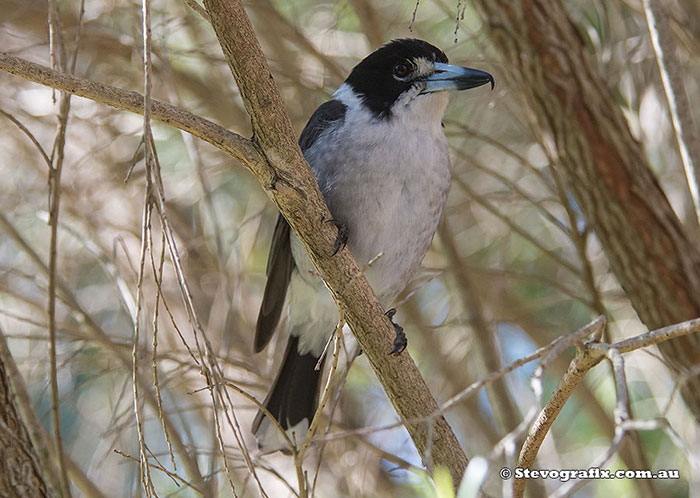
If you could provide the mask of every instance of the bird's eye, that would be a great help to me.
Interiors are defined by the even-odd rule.
[[[393,74],[399,78],[403,78],[407,76],[410,72],[410,68],[407,64],[403,63],[399,63],[394,66],[393,70]]]

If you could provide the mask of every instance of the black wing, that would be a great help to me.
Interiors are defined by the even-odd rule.
[[[267,266],[267,279],[262,302],[257,321],[254,348],[255,352],[261,351],[269,342],[279,321],[283,307],[292,271],[294,267],[294,262],[290,245],[290,226],[282,216],[278,215],[277,221],[273,235]]]
[[[273,334],[279,321],[282,312],[291,275],[295,265],[292,254],[290,242],[290,226],[282,216],[278,215],[268,258],[267,273],[267,280],[256,326],[256,332],[254,344],[254,351],[259,352],[267,345]],[[309,149],[327,127],[331,124],[344,119],[346,108],[345,104],[332,100],[321,105],[313,114],[300,136],[299,144],[303,152]]]
[[[311,147],[321,134],[328,126],[344,119],[347,108],[345,104],[335,100],[331,100],[319,106],[309,120],[301,134],[299,141],[300,148],[304,152]]]

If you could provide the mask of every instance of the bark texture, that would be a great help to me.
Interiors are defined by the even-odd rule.
[[[47,497],[52,496],[42,475],[37,454],[28,432],[21,418],[15,402],[13,389],[4,362],[0,361],[0,497],[4,498],[25,497]]]
[[[521,92],[536,119],[536,128],[543,144],[551,144],[548,150],[564,173],[570,189],[601,242],[612,268],[640,318],[650,330],[700,316],[700,252],[690,241],[648,164],[642,145],[632,137],[622,112],[600,74],[595,61],[560,0],[478,0],[476,4],[486,20],[492,40],[507,61],[513,86]],[[700,362],[700,336],[696,333],[658,345],[671,368],[683,373]],[[683,399],[700,421],[700,379],[696,376],[682,388]]]

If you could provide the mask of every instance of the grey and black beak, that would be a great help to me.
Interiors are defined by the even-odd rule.
[[[442,63],[434,63],[435,70],[434,73],[424,79],[426,86],[422,93],[427,93],[440,91],[453,90],[459,91],[474,88],[490,83],[493,90],[494,86],[494,80],[493,76],[486,72],[474,69]]]

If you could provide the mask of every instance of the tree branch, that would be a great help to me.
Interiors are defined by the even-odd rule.
[[[700,173],[700,139],[693,123],[692,106],[689,101],[684,82],[682,65],[677,56],[666,14],[660,2],[653,0],[643,0],[643,6],[648,28],[665,92],[677,143],[695,209],[696,221],[700,221],[700,188],[698,184],[698,177]]]
[[[143,114],[144,96],[137,92],[123,89],[69,75],[0,51],[0,69],[9,73],[34,82],[122,110]],[[259,169],[265,160],[249,140],[210,121],[170,104],[153,99],[151,112],[152,118],[187,132],[211,144],[239,160],[250,170],[256,165]]]
[[[268,188],[268,193],[301,240],[319,273],[328,286],[399,416],[404,420],[428,417],[438,406],[413,361],[407,353],[397,357],[388,356],[394,335],[394,330],[372,290],[347,248],[331,258],[337,228],[327,222],[331,217],[314,177],[297,144],[287,112],[249,20],[240,1],[205,0],[205,5],[251,119],[254,133],[253,142],[262,152],[268,161],[269,170],[254,173]],[[408,423],[406,427],[428,469],[434,464],[448,467],[455,484],[459,483],[467,464],[467,458],[444,417],[440,417],[429,428],[423,423]]]
[[[557,387],[533,423],[520,453],[517,466],[523,468],[530,468],[534,462],[543,441],[564,405],[587,372],[606,357],[611,361],[616,388],[617,396],[615,411],[615,422],[616,430],[614,442],[601,460],[592,465],[596,467],[602,466],[619,449],[626,432],[620,427],[630,419],[629,400],[624,373],[621,353],[637,350],[700,331],[700,319],[694,319],[643,334],[611,344],[596,341],[597,332],[603,328],[605,322],[598,319],[571,336],[580,339],[586,334],[593,333],[593,340],[585,344],[577,343],[577,353]],[[527,479],[515,479],[513,485],[513,495],[517,498],[523,497]],[[541,397],[541,381],[535,388],[536,394]]]
[[[0,463],[0,492],[4,497],[16,493],[28,496],[46,497],[61,496],[61,480],[60,473],[52,460],[48,449],[51,445],[43,446],[43,442],[38,435],[38,425],[27,426],[25,420],[27,415],[22,409],[27,407],[21,403],[26,400],[26,393],[22,385],[16,386],[21,378],[7,345],[4,331],[0,328]]]

